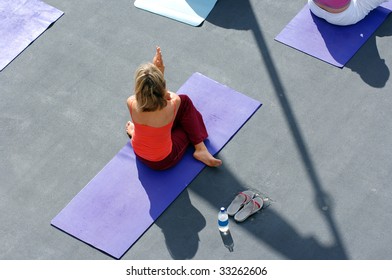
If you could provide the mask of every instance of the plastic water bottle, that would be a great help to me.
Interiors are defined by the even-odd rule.
[[[229,222],[228,215],[225,208],[223,207],[221,207],[218,216],[218,227],[221,232],[227,232],[229,229]]]

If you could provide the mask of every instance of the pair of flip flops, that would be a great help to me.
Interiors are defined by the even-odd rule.
[[[228,215],[233,216],[237,222],[242,222],[246,220],[250,216],[262,209],[264,203],[263,198],[259,195],[249,190],[248,190],[238,193],[234,199],[228,207],[227,210]]]

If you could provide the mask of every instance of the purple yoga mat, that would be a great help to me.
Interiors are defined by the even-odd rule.
[[[192,157],[192,148],[189,148],[183,159],[173,168],[163,171],[155,171],[147,167],[135,158],[131,145],[127,143],[119,152],[71,201],[52,221],[52,225],[88,244],[118,259],[122,257],[125,253],[154,222],[203,169],[206,166]],[[199,73],[194,73],[177,92],[184,93],[190,96],[193,102],[203,116],[209,135],[206,145],[213,155],[221,150],[224,146],[255,112],[261,106],[260,102],[250,98]]]
[[[16,57],[27,47],[45,31],[48,27],[62,16],[63,12],[38,0],[0,0],[0,72]]]
[[[280,42],[319,59],[338,67],[342,68],[369,38],[384,21],[392,10],[392,1],[385,3],[371,12],[361,21],[354,25],[346,26],[338,26],[330,24],[324,20],[313,15],[310,11],[307,5],[294,17],[275,39]]]

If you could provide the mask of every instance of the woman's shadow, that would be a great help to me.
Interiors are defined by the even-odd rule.
[[[193,259],[197,252],[199,247],[199,233],[206,225],[206,221],[202,214],[192,205],[189,195],[188,190],[184,190],[178,198],[169,206],[165,212],[165,215],[160,216],[155,223],[158,227],[160,227],[164,235],[167,248],[171,256],[175,260]]]
[[[369,85],[376,88],[380,88],[384,87],[389,79],[390,75],[390,71],[384,59],[381,57],[377,47],[376,37],[387,37],[392,36],[392,17],[389,17],[377,30],[354,56],[346,65],[346,67],[359,74],[363,81]]]
[[[138,172],[138,177],[148,197],[150,204],[150,216],[161,229],[164,235],[167,248],[172,258],[177,260],[192,259],[198,250],[199,242],[199,233],[206,225],[206,221],[202,214],[192,205],[187,188],[180,191],[182,185],[181,180],[176,178],[182,178],[181,174],[186,173],[186,170],[181,169],[181,164],[165,171],[156,171],[149,168],[138,160],[136,160],[136,164]],[[161,215],[164,211],[166,215]]]
[[[392,35],[391,18],[387,18],[383,23],[382,13],[388,14],[390,11],[380,6],[377,11],[372,11],[365,19],[354,26],[342,27],[337,27],[311,14],[314,21],[331,55],[336,61],[340,62],[353,71],[359,74],[363,81],[369,85],[376,88],[380,88],[384,87],[389,79],[390,73],[389,69],[385,62],[381,57],[376,44],[376,37],[384,37]],[[360,48],[346,64],[344,63],[347,55],[342,49],[347,47],[355,49],[358,45]],[[373,32],[375,27],[368,23],[381,24],[361,47],[359,41],[365,40],[364,36]]]

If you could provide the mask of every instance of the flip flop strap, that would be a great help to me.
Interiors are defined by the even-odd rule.
[[[258,207],[256,208],[259,209],[261,208],[261,206],[257,201],[253,200],[254,206]]]
[[[242,195],[246,198],[245,199],[243,203],[245,203],[250,200],[251,200],[251,197],[248,195],[242,192],[238,193]]]

